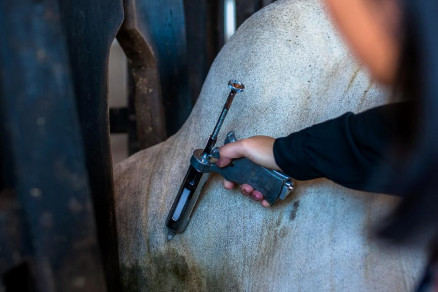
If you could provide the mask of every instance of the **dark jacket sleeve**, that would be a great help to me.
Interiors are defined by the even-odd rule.
[[[403,102],[377,107],[359,114],[347,113],[339,117],[310,127],[285,137],[276,139],[274,146],[274,155],[276,163],[281,169],[292,177],[299,180],[306,180],[324,177],[344,186],[359,190],[390,193],[390,190],[380,188],[377,184],[373,183],[372,179],[382,166],[387,170],[396,171],[392,167],[388,152],[389,146],[394,137],[395,133],[399,133],[406,125],[403,118],[409,110],[409,102]]]

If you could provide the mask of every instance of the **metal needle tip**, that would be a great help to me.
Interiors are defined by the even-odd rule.
[[[173,239],[175,235],[175,233],[170,231],[169,232],[167,236],[167,241],[169,241]]]

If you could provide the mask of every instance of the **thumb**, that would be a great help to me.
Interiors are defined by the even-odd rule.
[[[244,157],[246,156],[245,151],[245,149],[242,142],[244,140],[239,140],[239,141],[231,143],[226,144],[219,149],[220,151],[220,158],[216,164],[220,167],[224,167],[231,163],[231,160],[234,159]]]

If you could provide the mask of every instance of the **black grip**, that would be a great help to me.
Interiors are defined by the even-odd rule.
[[[246,158],[234,159],[231,164],[225,167],[221,168],[213,166],[211,170],[219,173],[227,180],[240,184],[249,184],[256,190],[260,191],[264,195],[264,199],[272,206],[279,198],[282,193],[284,186],[284,177],[282,177],[276,172],[256,164]]]

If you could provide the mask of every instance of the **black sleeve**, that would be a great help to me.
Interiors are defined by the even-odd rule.
[[[337,118],[315,125],[285,137],[276,139],[274,146],[274,155],[276,163],[281,169],[292,177],[299,180],[306,180],[324,177],[344,186],[359,190],[390,193],[387,189],[381,189],[370,182],[377,169],[384,165],[387,169],[391,169],[391,164],[388,153],[388,148],[395,134],[400,132],[405,125],[403,117],[409,109],[409,102],[403,102],[377,107],[359,114],[347,113]]]

